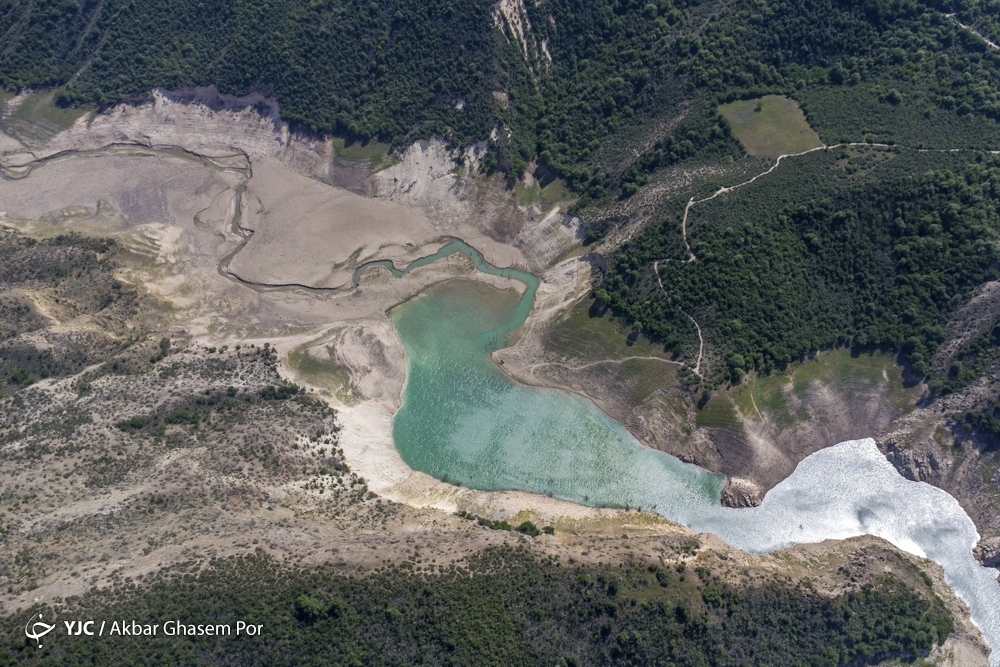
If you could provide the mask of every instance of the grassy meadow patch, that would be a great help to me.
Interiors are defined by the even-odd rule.
[[[64,108],[55,104],[53,91],[31,93],[17,108],[14,112],[4,119],[3,128],[20,140],[30,143],[43,142],[62,131],[72,126],[78,119],[90,111],[79,107]],[[0,99],[3,104],[7,101]]]
[[[631,327],[624,326],[607,312],[599,314],[592,308],[593,300],[585,299],[566,311],[562,317],[555,322],[545,338],[545,346],[548,352],[558,357],[567,369],[582,368],[591,381],[606,386],[613,386],[618,397],[634,407],[641,404],[658,390],[666,386],[678,386],[678,365],[663,363],[673,357],[664,351],[662,346],[642,336],[630,341]],[[685,415],[683,407],[676,414]]]
[[[543,187],[536,178],[529,187],[521,180],[515,186],[515,192],[519,204],[524,205],[539,203],[545,203],[552,204],[573,199],[574,195],[561,179],[554,179]]]
[[[332,141],[334,150],[337,156],[350,162],[367,163],[373,171],[378,171],[392,165],[395,161],[389,152],[390,145],[373,140],[366,141],[354,140],[346,140],[335,136]]]
[[[743,434],[743,423],[734,403],[725,392],[714,392],[709,400],[696,414],[696,426],[703,428],[718,428],[728,430],[739,435]]]
[[[344,403],[353,404],[358,400],[358,396],[354,394],[351,383],[350,372],[348,367],[335,363],[333,345],[327,346],[328,358],[322,359],[312,356],[306,346],[301,346],[290,352],[288,358],[290,367],[302,376],[306,381],[328,389]]]
[[[745,382],[726,391],[731,401],[742,415],[752,417],[759,411],[766,414],[775,424],[787,428],[798,422],[814,419],[815,415],[793,408],[789,398],[806,399],[807,391],[816,383],[820,383],[848,399],[856,391],[865,392],[880,385],[886,386],[888,399],[894,407],[903,412],[913,409],[921,391],[920,387],[907,387],[904,383],[901,371],[894,361],[894,356],[880,352],[854,354],[847,348],[818,352],[813,359],[791,365],[786,369],[769,375],[753,376]]]
[[[824,145],[818,135],[809,125],[802,111],[795,101],[783,96],[769,95],[756,100],[738,101],[719,106],[719,110],[729,123],[734,133],[750,155],[776,157],[780,155],[798,153]]]
[[[671,360],[671,355],[663,352],[662,347],[653,343],[644,335],[629,343],[629,335],[632,329],[619,322],[608,312],[598,313],[593,307],[593,300],[586,299],[577,303],[555,322],[546,337],[546,349],[576,363],[587,363],[599,360],[620,360],[627,357],[642,356],[654,356]]]

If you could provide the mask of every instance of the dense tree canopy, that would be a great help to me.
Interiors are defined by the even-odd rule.
[[[917,374],[927,374],[934,349],[944,340],[944,327],[950,314],[980,283],[997,278],[1000,180],[1000,162],[981,156],[964,163],[949,156],[942,168],[916,171],[937,161],[929,155],[898,154],[879,165],[852,177],[846,152],[831,151],[804,159],[798,170],[779,173],[760,185],[712,200],[692,209],[689,221],[691,247],[698,261],[685,263],[676,240],[678,223],[671,219],[648,227],[616,255],[598,295],[664,340],[677,340],[676,324],[685,325],[683,313],[693,314],[710,333],[712,342],[725,351],[725,363],[717,371],[737,379],[748,370],[773,368],[819,348],[840,344],[887,347],[906,350]],[[662,289],[652,269],[657,259]]]
[[[828,598],[805,587],[774,584],[742,589],[725,584],[704,568],[685,572],[683,567],[580,567],[537,558],[525,550],[497,549],[475,556],[467,566],[450,566],[436,574],[415,572],[412,563],[363,576],[341,575],[333,565],[307,571],[281,567],[261,554],[224,561],[198,574],[175,573],[141,585],[130,582],[71,601],[59,613],[45,608],[45,619],[88,618],[162,624],[157,637],[51,637],[40,650],[24,638],[18,620],[3,623],[5,639],[0,646],[0,665],[174,665],[178,664],[311,665],[614,665],[735,666],[744,664],[829,667],[884,656],[916,657],[947,637],[953,624],[949,613],[932,593],[930,599],[889,578]],[[172,622],[236,624],[238,620],[264,625],[260,637],[164,637],[162,623]]]
[[[720,6],[711,0],[601,0],[583,5],[565,0],[522,3],[523,33],[507,23],[487,0],[371,3],[358,0],[273,0],[251,3],[234,0],[171,0],[137,3],[124,0],[2,0],[0,8],[0,86],[63,86],[62,101],[105,104],[152,89],[215,84],[224,93],[261,92],[278,96],[284,117],[319,131],[381,137],[396,142],[439,133],[460,144],[485,139],[496,126],[510,129],[498,134],[494,164],[514,174],[535,156],[597,201],[620,190],[623,162],[614,150],[657,119],[685,118],[678,131],[638,141],[645,158],[639,172],[663,166],[665,156],[682,159],[710,140],[734,146],[724,131],[716,129],[715,101],[768,92],[792,93],[806,102],[823,138],[857,137],[856,119],[878,115],[879,107],[902,105],[920,115],[873,131],[897,140],[934,140],[932,127],[958,125],[967,144],[983,140],[984,130],[997,137],[1000,98],[996,75],[1000,55],[936,8],[913,0],[783,0],[766,4],[747,0]],[[960,16],[990,16],[989,6],[967,2]],[[633,171],[625,182],[641,182],[641,173]]]

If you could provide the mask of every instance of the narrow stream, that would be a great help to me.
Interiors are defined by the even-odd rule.
[[[363,272],[376,267],[383,267],[396,277],[401,277],[418,268],[425,266],[456,253],[465,254],[473,263],[477,271],[491,275],[515,280],[524,284],[526,288],[519,299],[509,308],[501,321],[488,329],[480,332],[475,342],[485,350],[492,351],[507,346],[507,336],[525,322],[532,308],[539,283],[538,278],[530,273],[513,268],[499,268],[487,262],[477,250],[460,240],[453,240],[433,254],[415,260],[402,269],[397,269],[391,260],[377,260],[365,263],[356,269],[352,278],[353,287],[358,287]]]
[[[390,316],[407,354],[407,376],[402,405],[394,417],[393,434],[397,449],[411,467],[450,482],[484,490],[520,489],[592,506],[642,508],[701,531],[714,533],[735,547],[754,552],[768,552],[795,544],[869,534],[884,538],[905,551],[933,559],[944,567],[947,581],[970,606],[972,617],[991,646],[1000,647],[1000,589],[996,570],[981,567],[971,554],[979,534],[954,497],[936,487],[903,479],[870,439],[848,442],[816,452],[801,463],[791,476],[770,491],[760,507],[739,510],[722,507],[719,501],[724,478],[642,445],[621,425],[581,397],[566,392],[516,385],[497,367],[488,353],[524,322],[532,306],[539,280],[527,273],[494,268],[467,244],[457,241],[401,270],[386,262],[378,263],[398,276],[457,251],[467,254],[481,271],[522,281],[528,288],[522,295],[461,279],[440,284],[393,310]],[[994,651],[990,665],[1000,667],[1000,651]],[[356,281],[371,263],[357,270]]]

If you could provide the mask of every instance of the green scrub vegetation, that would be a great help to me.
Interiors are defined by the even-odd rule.
[[[992,329],[961,345],[954,355],[950,365],[946,371],[937,375],[930,383],[931,388],[941,395],[945,395],[960,390],[982,374],[994,361],[1000,348],[1000,323],[994,325]],[[1000,434],[1000,430],[996,430],[996,434]]]
[[[748,664],[830,666],[897,656],[907,663],[948,637],[953,622],[939,599],[885,578],[853,591],[828,598],[807,586],[776,583],[737,588],[714,576],[707,568],[575,566],[535,556],[523,549],[501,548],[480,553],[465,564],[438,567],[413,561],[353,577],[329,565],[310,570],[282,567],[261,553],[220,561],[201,571],[185,572],[183,567],[144,582],[123,581],[114,588],[69,599],[55,608],[39,604],[3,622],[0,665],[180,664],[305,665],[619,665],[732,666]],[[63,619],[112,619],[160,626],[155,637],[68,637],[61,633]],[[37,612],[60,626],[39,648],[23,637],[22,620]],[[164,623],[230,625],[230,636],[163,636]],[[258,636],[234,636],[237,622],[263,626]]]
[[[9,125],[38,105],[44,120],[21,133],[47,135],[77,116],[56,106],[107,105],[160,88],[213,85],[229,95],[257,92],[277,97],[283,117],[300,128],[335,135],[338,155],[379,168],[391,162],[390,147],[437,135],[460,147],[493,136],[484,167],[518,178],[534,160],[542,183],[559,183],[554,191],[517,185],[520,202],[572,200],[588,222],[587,244],[597,242],[629,216],[602,216],[595,207],[632,196],[667,168],[704,170],[678,192],[654,203],[653,223],[610,257],[611,269],[594,295],[688,361],[694,361],[689,315],[698,321],[709,346],[704,383],[693,373],[688,382],[710,386],[788,363],[817,348],[840,345],[883,347],[906,353],[917,375],[926,375],[949,316],[976,285],[994,275],[993,157],[973,163],[974,155],[892,155],[892,168],[878,166],[885,157],[846,150],[823,172],[830,155],[800,157],[735,194],[693,207],[687,231],[697,262],[680,265],[685,249],[679,227],[682,202],[711,186],[730,161],[846,142],[872,142],[938,150],[1000,148],[1000,51],[988,44],[996,26],[994,6],[975,0],[779,0],[763,4],[749,0],[595,0],[584,7],[571,0],[510,3],[518,19],[511,22],[491,0],[372,3],[359,0],[271,0],[257,4],[226,0],[165,0],[157,2],[42,0],[0,0],[0,88],[52,88],[11,115]],[[659,260],[663,291],[651,268]],[[973,365],[955,372],[965,383]]]
[[[62,235],[39,241],[5,228],[0,231],[0,254],[4,259],[0,269],[0,361],[0,393],[9,395],[41,379],[64,377],[78,373],[88,366],[107,360],[122,348],[135,342],[132,331],[117,340],[112,333],[124,330],[122,323],[138,311],[138,291],[116,278],[118,244],[110,239],[88,238],[76,235]],[[52,320],[41,311],[29,294],[46,293],[67,317],[90,316],[100,319],[107,332],[68,333],[47,331]]]

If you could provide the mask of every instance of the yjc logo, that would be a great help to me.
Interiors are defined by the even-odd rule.
[[[42,614],[38,613],[29,620],[25,627],[25,634],[29,639],[33,639],[37,642],[37,647],[41,649],[40,639],[53,630],[56,626],[42,622]],[[34,621],[37,616],[38,621]]]

